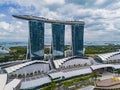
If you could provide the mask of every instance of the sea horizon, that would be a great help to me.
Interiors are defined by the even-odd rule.
[[[102,45],[120,45],[120,41],[86,41],[85,40],[84,45],[99,45],[97,46]],[[0,45],[8,47],[22,46],[27,46],[28,42],[26,41],[0,41]],[[45,42],[45,45],[50,45],[50,43]],[[65,43],[65,45],[70,45],[70,43]]]

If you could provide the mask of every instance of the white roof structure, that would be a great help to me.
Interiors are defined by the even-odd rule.
[[[5,84],[6,86],[7,78],[7,74],[0,74],[0,90],[4,90]]]
[[[0,66],[3,66],[9,64],[16,63],[20,63],[28,61],[26,60],[15,60],[17,61],[12,61],[4,62],[0,63]]]
[[[84,68],[86,69],[79,69],[81,70],[77,69],[79,70],[68,71],[62,72],[64,71],[56,72],[48,74],[50,76],[45,76],[40,78],[27,81],[22,82],[20,90],[21,89],[27,89],[39,86],[46,84],[51,82],[51,79],[54,79],[59,77],[63,77],[64,75],[64,78],[67,78],[65,79],[70,78],[76,76],[87,74],[91,73],[93,71],[89,68]]]
[[[85,63],[83,64],[88,63],[90,64],[90,61],[86,62],[88,61],[84,60],[85,58],[78,58],[80,57],[76,58],[78,57],[67,57],[69,58],[65,58],[56,60],[53,61],[56,68],[58,68],[67,61],[69,60],[73,60],[74,62],[73,58],[74,59],[76,59],[75,61],[77,61],[79,59],[80,59],[81,63],[81,64]],[[88,57],[88,59],[89,59],[89,58]]]
[[[74,70],[75,71],[64,72],[64,77],[66,78],[70,78],[76,76],[88,74],[92,72],[93,71],[89,68],[85,68],[87,69]]]
[[[56,73],[51,73],[49,74],[51,77],[53,79],[64,76],[64,73],[62,72],[54,72]]]
[[[13,80],[5,86],[4,90],[14,90],[21,82],[21,80],[19,79],[15,79]]]
[[[9,73],[13,72],[21,68],[31,64],[39,62],[38,63],[42,62],[40,63],[48,63],[44,61],[40,61],[36,60],[35,61],[31,61],[20,64],[9,67],[5,68],[6,72]]]
[[[63,64],[61,63],[65,63],[63,62],[69,59],[70,58],[65,58],[56,60],[53,61],[56,68],[58,68]]]
[[[52,78],[53,79],[60,77],[63,77],[63,75],[66,79],[69,78],[76,76],[87,74],[91,73],[93,71],[89,68],[84,68],[86,69],[82,69],[78,70],[80,69],[76,70],[63,72],[64,71],[56,72],[48,74],[49,76],[42,77],[37,79],[35,79],[28,81],[22,82],[20,90],[21,89],[28,89],[34,87],[40,86],[44,84],[50,83]]]
[[[50,83],[51,81],[51,79],[47,76],[40,78],[29,81],[22,82],[20,89],[31,89],[31,88],[40,86],[44,84]]]
[[[114,69],[114,65],[110,64],[100,64],[98,65],[93,65],[90,67],[94,70],[107,67],[113,67]]]
[[[116,69],[120,69],[120,65],[116,65],[118,64],[114,65],[115,70]]]
[[[100,64],[98,65],[93,65],[91,66],[92,70],[94,70],[107,67],[111,67],[116,69],[120,69],[120,65],[116,64]]]
[[[64,76],[66,78],[68,78],[81,75],[88,74],[92,72],[93,71],[89,68],[84,68],[86,69],[81,69],[70,71],[63,72],[61,71],[62,72],[57,72],[49,74],[52,78],[53,79]]]
[[[101,58],[102,61],[106,61],[111,60],[120,59],[120,51],[118,51],[116,52],[109,53],[103,54],[98,54],[97,56]]]

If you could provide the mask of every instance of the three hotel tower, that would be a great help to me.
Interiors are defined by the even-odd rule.
[[[71,39],[72,43],[72,55],[75,56],[83,56],[83,48],[84,26],[84,22],[82,21],[63,21],[55,20],[51,20],[41,17],[32,16],[26,15],[13,15],[14,17],[27,20],[29,21],[29,35],[28,46],[27,59],[34,60],[44,60],[44,36],[45,38],[44,32],[45,28],[44,27],[45,23],[50,23],[52,26],[52,39],[51,50],[51,54],[52,54],[54,59],[58,59],[66,57],[65,56],[64,48],[65,46],[65,25],[71,25],[71,31],[72,41]]]

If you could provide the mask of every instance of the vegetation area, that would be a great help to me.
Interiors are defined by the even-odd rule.
[[[0,62],[4,62],[18,60],[22,60],[26,59],[26,55],[27,51],[26,47],[11,47],[10,50],[12,50],[8,53],[4,55],[1,55],[0,58]]]
[[[98,77],[102,77],[101,76],[100,74],[92,73],[90,75],[86,75],[72,78],[72,79],[67,80],[63,81],[55,81],[57,82],[52,81],[49,85],[47,85],[40,90],[70,90],[68,89],[73,90],[80,88],[90,85],[94,85]]]
[[[120,45],[116,45],[112,46],[111,45],[109,46],[85,46],[85,54],[97,54],[104,53],[118,51],[116,50],[120,49]]]
[[[103,77],[101,76],[103,75],[93,72],[91,73],[90,74],[77,77],[73,77],[73,78],[67,80],[63,80],[55,81],[54,80],[49,84],[44,86],[39,90],[77,90],[77,89],[85,87],[90,85],[94,85],[95,86],[97,81],[101,80],[97,78],[99,77]],[[116,77],[116,74],[119,78],[120,73],[120,69],[119,69],[114,72]],[[93,90],[97,90],[99,89],[95,89]]]
[[[114,46],[110,45],[107,46],[105,45],[101,46],[85,46],[85,56],[93,57],[94,59],[95,54],[99,54],[113,52],[118,51],[120,49],[120,45],[112,45]]]
[[[3,62],[17,60],[22,60],[26,59],[27,47],[24,47],[21,46],[17,47],[11,47],[10,50],[11,50],[10,53],[3,55],[0,56],[0,62]],[[117,45],[113,46],[85,46],[85,56],[89,56],[94,57],[94,54],[105,53],[109,52],[113,52],[119,49],[120,49],[120,45]],[[50,53],[50,49],[51,48],[47,47],[45,49],[45,54],[49,54]],[[66,45],[65,48],[65,50],[67,50],[71,48],[69,45]]]

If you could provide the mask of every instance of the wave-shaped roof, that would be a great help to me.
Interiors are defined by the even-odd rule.
[[[103,61],[113,60],[120,59],[120,51],[116,51],[118,52],[114,52],[103,54],[98,54],[97,56],[101,58],[102,62]]]
[[[36,61],[31,61],[20,64],[9,67],[5,68],[5,71],[8,73],[14,72],[15,71],[26,66],[36,63],[49,63],[45,61],[41,61],[35,60]]]

